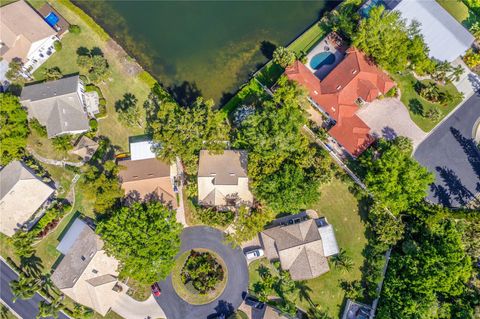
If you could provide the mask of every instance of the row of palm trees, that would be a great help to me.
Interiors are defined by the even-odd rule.
[[[302,301],[307,301],[309,305],[308,314],[309,318],[314,319],[330,319],[330,317],[323,307],[315,303],[311,298],[310,294],[313,290],[308,286],[307,281],[296,281],[292,280],[289,272],[282,270],[279,262],[274,262],[273,270],[261,265],[257,270],[261,280],[253,284],[253,292],[261,302],[270,302],[270,297],[274,296],[278,296],[279,300],[274,303],[275,307],[283,313],[294,316],[297,311],[296,305],[292,300],[292,296]],[[330,259],[335,268],[343,272],[350,272],[353,268],[354,264],[352,259],[345,250],[341,249],[337,255]]]
[[[10,282],[10,287],[14,297],[12,302],[16,302],[19,299],[27,300],[33,297],[39,290],[50,297],[51,301],[41,301],[39,304],[39,312],[36,318],[44,318],[51,317],[58,318],[59,312],[66,309],[63,303],[64,296],[55,287],[51,279],[51,274],[42,272],[43,267],[41,258],[35,255],[35,250],[33,246],[34,238],[31,233],[23,231],[18,231],[12,238],[12,243],[15,253],[20,259],[19,276],[16,280]],[[69,315],[75,318],[90,318],[94,315],[92,310],[79,304],[75,304],[73,309],[69,309]]]

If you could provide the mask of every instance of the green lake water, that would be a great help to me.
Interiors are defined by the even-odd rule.
[[[225,102],[229,93],[233,93],[259,66],[267,61],[264,53],[272,46],[264,44],[286,45],[310,25],[315,22],[324,11],[333,8],[338,2],[328,1],[131,1],[76,1],[74,2],[92,16],[120,44],[164,85],[173,91],[178,99],[187,99],[198,94],[208,98],[212,98],[217,102]]]

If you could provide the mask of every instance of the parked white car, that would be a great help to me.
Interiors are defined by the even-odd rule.
[[[246,255],[247,260],[252,260],[263,256],[264,254],[264,250],[260,248],[259,248],[257,249],[256,249],[245,252],[245,257]]]

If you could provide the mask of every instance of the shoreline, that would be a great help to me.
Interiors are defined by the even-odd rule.
[[[162,81],[149,69],[151,69],[147,64],[149,63],[142,63],[143,58],[137,58],[137,54],[130,50],[128,44],[125,46],[116,34],[107,31],[107,29],[99,22],[94,18],[90,10],[79,5],[73,0],[61,0],[61,2],[67,2],[79,10],[100,29],[102,33],[106,34],[113,43],[123,51],[124,56],[128,57],[131,61],[140,67],[142,71],[147,74],[149,79],[147,83],[152,83],[153,80],[163,88],[171,95],[171,93],[168,89],[167,84]],[[271,63],[272,59],[269,59],[262,63],[257,63],[253,68],[249,75],[244,79],[240,80],[231,91],[222,93],[227,96],[228,94],[229,98],[225,100],[219,99],[215,104],[218,109],[224,108],[242,89],[246,85]],[[325,14],[334,10],[343,2],[338,0],[336,1],[327,1],[325,7],[321,11],[321,18],[319,14],[315,20],[310,23],[299,32],[292,38],[287,41],[284,45],[286,48],[290,47],[306,34],[317,26],[321,19]],[[179,84],[188,80],[183,79],[179,79]],[[207,96],[201,95],[205,98],[211,98]],[[314,45],[318,41],[314,41]]]

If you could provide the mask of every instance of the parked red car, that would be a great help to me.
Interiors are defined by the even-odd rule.
[[[151,290],[153,295],[157,297],[161,295],[161,290],[158,284],[158,283],[155,282],[155,283],[151,285]]]

